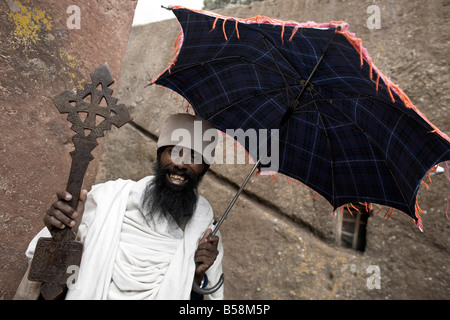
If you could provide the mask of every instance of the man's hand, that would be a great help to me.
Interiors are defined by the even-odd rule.
[[[87,197],[87,191],[83,189],[80,193],[78,205],[76,210],[70,207],[66,201],[71,201],[72,195],[65,191],[61,191],[57,192],[57,196],[58,200],[52,204],[46,213],[44,217],[43,221],[45,225],[50,231],[54,228],[64,229],[66,226],[71,227],[76,234],[84,211],[85,204]]]
[[[212,266],[217,257],[219,252],[218,252],[217,248],[219,240],[219,237],[214,235],[214,236],[209,237],[212,231],[211,229],[208,229],[200,241],[194,258],[195,262],[199,264],[195,272],[195,281],[199,286],[203,279],[206,271]]]

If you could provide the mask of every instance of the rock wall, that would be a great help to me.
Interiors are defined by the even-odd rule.
[[[42,219],[49,205],[56,199],[55,191],[65,188],[71,163],[69,153],[72,149],[70,123],[66,121],[66,115],[60,115],[50,98],[66,89],[71,90],[91,81],[90,73],[102,63],[107,62],[116,81],[112,88],[116,88],[137,1],[99,0],[88,0],[81,3],[65,0],[60,1],[38,0],[0,0],[0,120],[1,126],[0,153],[0,299],[11,299],[27,267],[27,260],[24,253],[30,240],[43,226]],[[97,159],[91,163],[85,179],[85,187],[89,188],[95,181],[101,146],[93,152]]]
[[[228,299],[447,299],[450,292],[450,274],[448,270],[450,221],[444,216],[449,192],[449,183],[443,175],[434,178],[429,191],[422,187],[419,194],[425,232],[421,234],[409,217],[395,211],[387,222],[384,217],[385,210],[376,216],[377,205],[367,224],[367,244],[364,253],[343,248],[336,243],[336,221],[327,202],[307,188],[288,183],[283,176],[273,180],[266,176],[254,176],[221,229],[225,248],[224,266],[226,278],[224,291]],[[326,22],[343,20],[350,24],[349,30],[361,38],[376,66],[402,88],[425,115],[444,132],[450,133],[449,100],[448,50],[450,7],[448,1],[394,1],[318,0],[312,1],[272,0],[215,11],[224,15],[245,18],[262,15],[285,20]],[[138,179],[152,173],[160,124],[168,114],[184,111],[182,100],[165,88],[144,86],[168,66],[179,27],[175,19],[132,28],[118,87],[118,95],[132,110],[134,121],[123,129],[110,131],[106,139],[96,181],[101,182],[115,178]],[[252,164],[230,165],[214,164],[202,183],[200,192],[209,199],[219,219],[250,168]],[[373,13],[367,9],[374,4],[380,9],[380,29],[369,29],[367,22]],[[377,271],[381,277],[380,289],[371,288],[368,283]]]

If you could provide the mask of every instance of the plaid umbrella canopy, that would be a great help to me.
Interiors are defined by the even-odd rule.
[[[348,24],[341,22],[323,24],[282,21],[259,16],[247,20],[221,16],[214,13],[192,10],[178,6],[171,6],[182,28],[177,44],[178,51],[170,66],[150,82],[170,88],[184,97],[196,113],[224,132],[228,129],[279,129],[279,172],[301,182],[327,199],[334,209],[351,203],[378,204],[399,210],[410,216],[421,227],[417,197],[421,181],[439,163],[450,159],[450,139],[424,117],[399,87],[392,83],[376,68],[360,40],[347,31]],[[244,143],[244,146],[251,155],[261,156]]]

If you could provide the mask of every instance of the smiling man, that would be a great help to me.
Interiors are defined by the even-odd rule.
[[[191,291],[193,281],[200,285],[216,284],[222,273],[223,246],[219,235],[208,237],[213,227],[213,211],[207,200],[197,193],[198,186],[213,160],[217,131],[206,120],[187,114],[177,114],[169,117],[163,124],[157,146],[157,161],[154,174],[136,182],[122,179],[95,185],[90,192],[82,190],[78,207],[75,211],[66,203],[72,196],[65,191],[57,192],[58,201],[54,202],[44,217],[45,228],[31,241],[26,255],[32,259],[37,239],[50,236],[49,229],[71,227],[77,234],[77,239],[84,244],[82,260],[76,281],[69,284],[65,299],[183,299],[202,298]],[[31,297],[23,294],[26,290],[26,283],[22,283],[16,295],[18,299]],[[209,296],[213,299],[223,299],[223,287]]]

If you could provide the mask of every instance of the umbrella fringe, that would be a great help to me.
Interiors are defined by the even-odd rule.
[[[378,215],[384,207],[385,206],[381,206],[381,208],[377,211],[376,215]]]
[[[228,19],[229,18],[225,18],[222,25],[222,30],[226,41],[228,41],[228,37],[227,37],[225,28],[225,24]]]
[[[391,97],[391,101],[394,103],[395,103],[395,99],[392,93],[389,85],[387,85],[387,89],[390,97]]]
[[[392,93],[391,88],[393,89],[408,108],[412,108],[417,111],[417,108],[410,101],[408,97],[403,93],[399,87],[394,84],[385,76],[381,72],[374,64],[371,58],[368,53],[367,49],[363,47],[361,39],[356,37],[354,33],[351,33],[345,29],[339,31],[335,31],[345,36],[346,38],[360,55],[360,62],[361,68],[364,64],[364,60],[368,64],[370,69],[369,74],[370,79],[373,80],[373,71],[377,72],[376,89],[377,92],[379,88],[379,81],[381,77],[385,84],[392,102],[395,103],[395,99]]]
[[[322,197],[320,194],[298,180],[286,176],[286,180],[290,186],[292,180],[294,181],[293,185],[299,184],[307,188],[312,190],[312,194],[309,200],[317,200]],[[415,207],[415,214],[417,218],[417,221],[413,219],[413,221],[418,228],[423,232],[423,228],[422,219],[420,215],[423,211],[419,205],[419,200],[417,196]],[[344,208],[354,217],[354,209],[358,213],[362,213],[360,209],[356,207],[351,203],[340,206],[340,213],[338,214],[342,215]],[[366,212],[371,212],[374,207],[374,203],[366,202],[359,202],[360,205],[364,206]],[[386,211],[383,216],[385,219],[385,221],[388,221],[392,215],[395,209],[391,207],[387,207]],[[438,165],[436,165],[428,171],[426,177],[423,182],[428,188],[428,184],[426,184],[425,180],[429,180],[431,183],[430,173],[437,169]],[[273,183],[277,183],[278,178],[281,182],[282,180],[279,173],[277,173],[270,176]],[[447,214],[450,202],[450,195],[447,200],[447,208],[446,215],[448,219],[448,214]],[[382,205],[375,215],[378,215],[386,206]],[[448,166],[446,162],[447,170],[447,176],[450,181],[450,176]],[[337,209],[332,211],[335,218]]]
[[[351,203],[350,202],[350,206],[358,212],[359,212],[361,211],[357,208]]]
[[[369,73],[370,79],[374,80],[373,79],[373,70],[377,74],[376,87],[377,92],[379,88],[379,83],[380,77],[386,86],[387,90],[392,102],[395,103],[395,98],[393,92],[397,95],[400,100],[404,103],[405,107],[412,109],[418,113],[433,129],[430,133],[436,133],[440,136],[446,140],[450,142],[450,138],[446,134],[442,132],[433,124],[428,120],[424,114],[420,112],[418,108],[413,104],[409,98],[399,86],[395,84],[389,79],[374,65],[372,60],[369,55],[367,49],[363,47],[362,40],[356,37],[355,34],[351,33],[344,28],[339,31],[337,30],[336,32],[343,34],[346,38],[360,55],[361,66],[363,66],[364,59],[369,65],[370,69]]]
[[[193,108],[191,108],[191,105],[188,100],[186,100],[182,95],[181,98],[181,106],[184,110],[187,113],[191,113],[195,114],[195,112]],[[180,96],[181,95],[174,91],[171,91],[170,96],[170,98],[175,100],[177,102],[175,103],[180,103],[178,99],[179,99]],[[175,98],[174,96],[175,93]]]
[[[449,181],[450,181],[450,177],[449,170],[448,162],[446,160],[445,164],[446,168],[446,176]],[[450,194],[447,198],[447,203],[446,214],[447,219],[448,217],[448,210],[449,208]]]
[[[388,221],[392,214],[394,210],[394,208],[389,208],[385,214],[384,217],[386,218],[385,221]],[[386,217],[387,215],[387,219]]]
[[[299,27],[300,26],[296,26],[293,31],[289,39],[289,41],[292,41],[293,38],[297,31],[298,31]]]
[[[419,204],[419,198],[417,195],[416,199],[415,208],[415,213],[418,220],[417,221],[413,220],[419,229],[423,232],[423,228],[422,219],[419,215],[424,212],[420,207]],[[431,174],[437,170],[439,166],[440,165],[436,164],[426,173],[425,178],[421,181],[420,185],[425,185],[428,191],[429,187],[429,183],[430,185],[432,183]],[[449,169],[447,161],[445,162],[446,170],[446,175],[448,180],[450,181],[450,178]],[[448,213],[450,198],[450,194],[447,198],[446,215],[447,219],[448,218]]]
[[[427,191],[429,188],[429,184],[431,184],[432,183],[431,174],[437,170],[439,166],[440,165],[436,164],[426,173],[425,177],[421,182],[420,184],[423,185],[427,188]],[[448,161],[446,161],[445,164],[446,170],[446,174],[447,180],[449,180],[450,182],[450,176],[448,164]],[[449,208],[450,194],[447,199],[446,216],[448,219],[448,210]],[[418,208],[418,204],[416,201],[417,206]],[[422,212],[424,211],[419,211]]]
[[[298,180],[287,176],[285,176],[286,180],[290,186],[293,180],[293,185],[299,184],[307,188],[312,190],[312,194],[309,200],[317,200],[322,197],[320,194],[308,186],[302,183]],[[414,222],[419,229],[423,232],[422,217],[421,219],[420,213],[424,213],[423,212],[419,205],[418,198],[417,196],[415,207],[415,214],[417,218],[417,221],[413,219]],[[338,213],[342,215],[344,208],[354,217],[354,211],[361,214],[362,213],[360,209],[356,207],[351,203],[340,206],[340,212]],[[366,212],[371,212],[374,207],[374,203],[366,202],[359,202],[360,205],[364,206]],[[385,219],[385,221],[388,221],[392,215],[395,209],[391,207],[387,207],[386,211],[383,216]],[[426,177],[422,182],[428,188],[428,184],[424,181],[428,180],[431,183],[430,173],[437,169],[438,165],[436,165],[427,172]],[[282,181],[280,174],[278,172],[270,175],[272,182],[276,184],[278,180]],[[450,203],[450,195],[447,200],[447,208],[446,215],[448,219],[448,214],[447,214]],[[386,206],[382,205],[376,213],[377,216]],[[335,218],[337,209],[332,211]],[[450,174],[447,172],[448,179],[450,180]],[[448,172],[448,166],[446,162],[447,168]]]
[[[370,60],[369,64],[370,66],[369,75],[370,79],[373,80],[373,63],[371,58],[369,56],[369,62]]]
[[[416,225],[423,233],[423,226],[421,220],[422,220],[419,213],[423,213],[423,210],[419,207],[418,200],[419,200],[417,196],[416,200],[415,211],[416,216],[418,220],[416,221],[412,220],[416,223]]]
[[[218,19],[223,19],[222,30],[226,39],[228,39],[226,34],[224,25],[227,20],[235,21],[235,27],[237,34],[237,36],[239,39],[238,22],[250,24],[251,23],[262,23],[266,24],[279,25],[282,27],[281,38],[284,44],[284,36],[285,26],[290,26],[295,27],[291,36],[289,40],[291,40],[293,36],[299,27],[324,28],[336,27],[338,25],[343,25],[345,29],[349,25],[342,21],[333,21],[329,23],[318,23],[311,21],[304,23],[299,23],[291,20],[287,21],[280,20],[264,16],[256,16],[249,18],[242,18],[230,17],[222,15],[209,11],[186,8],[186,7],[178,5],[170,5],[170,9],[184,9],[213,17],[215,18],[213,25],[210,31],[215,30]]]
[[[318,23],[311,21],[304,23],[299,23],[291,20],[284,21],[264,16],[257,16],[245,19],[224,16],[213,12],[208,11],[191,9],[177,5],[171,5],[170,9],[184,9],[210,16],[215,18],[211,31],[215,29],[218,19],[224,19],[222,26],[222,30],[225,38],[228,42],[228,38],[225,31],[225,22],[228,20],[235,21],[235,30],[239,39],[238,22],[250,24],[251,23],[262,23],[282,26],[281,37],[283,42],[285,26],[292,26],[294,29],[289,39],[291,41],[294,35],[300,27],[319,28],[328,28],[340,26],[341,28],[335,31],[345,36],[359,54],[362,68],[365,60],[370,66],[370,77],[373,81],[373,71],[377,72],[376,89],[378,92],[380,77],[385,84],[392,102],[396,102],[393,92],[397,95],[407,108],[411,108],[417,112],[433,129],[430,133],[436,133],[443,138],[450,142],[450,138],[446,134],[442,132],[426,118],[410,100],[406,94],[396,85],[380,72],[373,63],[368,53],[367,49],[363,47],[361,39],[356,37],[355,33],[350,33],[347,29],[349,25],[343,21],[332,21],[328,23]],[[175,43],[175,56],[170,63],[168,68],[152,80],[152,85],[167,70],[169,73],[172,66],[176,63],[177,57],[183,42],[183,38],[182,27]]]
[[[175,41],[174,46],[174,50],[169,54],[174,56],[170,62],[168,67],[162,71],[153,80],[149,82],[147,86],[149,85],[153,85],[157,80],[160,77],[167,71],[170,75],[172,66],[176,63],[179,51],[180,51],[183,41],[183,34],[181,26],[180,27],[180,31]],[[178,24],[180,25],[179,21]]]
[[[378,92],[379,84],[380,77],[380,73],[377,73],[376,87],[376,91]]]
[[[354,216],[353,213],[353,212],[350,208],[349,204],[346,204],[347,211],[351,214],[352,218]]]
[[[211,28],[210,32],[214,30],[216,26],[217,20],[218,22],[219,17],[217,16],[214,21],[213,24],[212,28]]]

